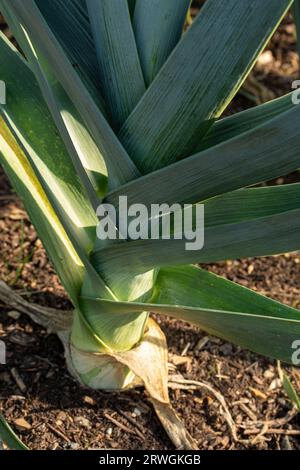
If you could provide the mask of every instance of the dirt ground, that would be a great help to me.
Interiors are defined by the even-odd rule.
[[[7,366],[0,366],[0,410],[30,449],[81,449],[94,448],[117,449],[173,449],[142,389],[120,393],[93,392],[79,387],[66,371],[62,348],[58,339],[23,316],[0,304],[0,337],[7,345]],[[168,339],[170,374],[180,374],[187,379],[207,382],[224,397],[237,429],[238,441],[233,440],[220,403],[215,395],[205,390],[170,390],[172,404],[201,449],[300,449],[300,415],[295,412],[280,384],[275,360],[269,360],[210,336],[185,323],[167,319],[157,319]],[[28,219],[17,196],[13,193],[5,176],[0,169],[0,277],[27,300],[56,308],[69,309],[70,304],[45,254],[42,245]],[[235,112],[291,90],[291,82],[299,75],[298,58],[295,49],[295,30],[290,15],[278,29],[251,76],[228,111]],[[246,259],[206,266],[209,270],[296,308],[300,308],[300,252],[273,257]],[[286,367],[288,374],[296,388],[300,391],[300,369]],[[277,180],[275,184],[300,181],[300,174],[295,173],[286,178]]]

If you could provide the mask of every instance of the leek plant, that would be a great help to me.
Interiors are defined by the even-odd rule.
[[[167,418],[162,406],[169,404],[167,388],[167,359],[165,337],[148,313],[154,312],[191,322],[207,332],[264,355],[291,363],[293,341],[300,338],[300,312],[192,265],[246,257],[271,255],[300,249],[300,184],[260,187],[254,185],[289,173],[300,167],[300,107],[293,104],[291,94],[227,118],[219,118],[243,83],[272,34],[293,2],[288,0],[208,0],[188,30],[182,33],[190,2],[186,0],[0,0],[0,8],[20,47],[22,55],[2,34],[0,38],[1,79],[7,84],[7,103],[1,106],[0,161],[19,195],[74,306],[71,327],[60,332],[65,342],[68,366],[81,383],[96,389],[121,389],[144,383],[163,422]],[[97,208],[102,201],[117,206],[120,196],[127,196],[129,204],[205,204],[205,242],[202,251],[186,251],[184,240],[173,239],[122,240],[104,241],[97,238]]]

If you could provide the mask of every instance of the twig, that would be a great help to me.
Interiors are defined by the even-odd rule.
[[[138,437],[142,437],[136,432],[138,430],[133,430],[128,427],[117,420],[108,414],[107,413],[103,413],[104,417],[110,421],[122,430],[131,434],[138,435]],[[143,441],[144,440],[144,436],[142,436]]]
[[[244,423],[239,425],[240,428],[244,428],[245,429],[251,427],[263,426],[262,427],[266,424],[270,427],[281,427],[289,423],[298,413],[297,409],[295,408],[294,408],[289,411],[285,417],[271,420],[264,421],[254,420],[250,423],[244,424]]]
[[[175,378],[169,377],[169,388],[180,389],[191,389],[204,388],[213,394],[220,403],[223,408],[223,416],[226,421],[230,431],[232,438],[234,442],[238,442],[239,440],[237,436],[237,432],[236,425],[232,417],[223,395],[220,392],[215,390],[212,386],[204,382],[189,380],[179,378]]]
[[[48,428],[54,433],[60,437],[67,442],[70,443],[70,441],[68,437],[63,433],[59,430],[53,426],[51,424],[47,423]]]
[[[138,423],[130,416],[129,416],[123,411],[119,409],[116,411],[135,427],[135,433],[141,437],[141,439],[145,440],[145,437],[143,433],[145,433],[145,431],[142,426]]]
[[[185,346],[181,353],[181,356],[185,356],[191,345],[191,344],[189,341]]]
[[[296,436],[300,435],[300,430],[296,430],[294,429],[290,430],[269,428],[263,432],[265,433],[263,434],[270,434],[285,435]],[[246,435],[250,435],[259,433],[262,431],[258,429],[248,429],[250,430],[245,430],[244,434]]]
[[[20,390],[23,394],[25,392],[27,388],[19,373],[16,368],[12,368],[11,370],[11,374]]]
[[[254,422],[256,422],[256,416],[244,403],[240,403],[239,406],[242,411]]]
[[[261,431],[256,437],[255,436],[251,442],[252,446],[253,445],[259,441],[264,435],[265,434],[268,432],[268,427],[267,423],[265,423]]]

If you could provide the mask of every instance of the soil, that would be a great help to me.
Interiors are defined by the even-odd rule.
[[[66,370],[62,346],[56,337],[30,321],[27,317],[13,312],[6,305],[0,305],[0,337],[7,345],[7,366],[0,366],[0,410],[22,439],[32,449],[81,449],[94,448],[117,449],[173,449],[142,389],[120,393],[95,392],[80,387],[70,376]],[[240,442],[234,442],[216,396],[204,390],[170,390],[172,404],[201,449],[300,449],[300,415],[295,412],[279,381],[276,362],[257,355],[210,336],[183,322],[157,318],[167,337],[169,348],[170,374],[180,374],[187,379],[207,382],[224,397],[237,428],[237,432]],[[12,190],[4,174],[0,169],[0,277],[30,301],[56,308],[69,309],[70,303],[19,200]],[[206,268],[227,278],[294,307],[300,308],[300,252],[272,257],[245,259],[211,265]],[[295,31],[291,16],[288,16],[275,34],[264,54],[269,53],[255,68],[250,84],[260,83],[259,92],[251,98],[248,85],[235,99],[229,112],[235,112],[255,104],[253,98],[261,102],[268,92],[278,96],[291,90],[291,81],[296,78],[299,72],[297,55],[295,51]],[[296,388],[300,391],[300,371],[287,366],[285,369]],[[300,181],[298,172],[271,183],[276,184]]]

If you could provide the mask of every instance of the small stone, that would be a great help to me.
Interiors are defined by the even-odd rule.
[[[19,319],[21,315],[20,312],[13,310],[9,312],[8,313],[7,315],[11,318],[15,320],[18,320]]]
[[[70,444],[70,448],[73,450],[78,450],[79,446],[79,444],[74,442],[71,442]]]
[[[274,58],[272,53],[270,50],[266,50],[268,51],[263,52],[258,59],[257,63],[260,65],[270,65],[274,60]]]
[[[139,408],[134,408],[132,415],[133,417],[137,417],[141,416],[142,413],[141,410],[137,409]]]
[[[210,342],[214,344],[220,344],[222,340],[219,338],[212,336],[210,336],[208,337]]]
[[[60,411],[57,416],[57,421],[66,421],[67,419],[67,414],[65,412],[61,411]]]
[[[269,379],[273,379],[275,374],[274,373],[274,372],[270,370],[266,370],[263,375],[264,375],[264,378]]]
[[[25,419],[21,418],[17,419],[14,422],[15,425],[22,430],[30,430],[32,427]]]
[[[94,406],[96,405],[96,401],[91,397],[89,396],[85,396],[83,400],[85,402],[83,403],[90,404],[88,405]]]
[[[223,447],[227,447],[229,443],[229,441],[230,441],[228,436],[226,436],[219,442],[221,443]]]
[[[10,400],[15,401],[25,401],[26,399],[27,398],[21,395],[11,395],[10,398]]]
[[[206,345],[209,341],[209,338],[206,336],[202,337],[204,338],[200,338],[195,347],[195,350],[198,351],[202,350]]]
[[[91,428],[91,424],[89,420],[87,418],[83,417],[79,416],[81,417],[76,417],[75,416],[74,421],[77,423],[82,427],[89,429]]]
[[[254,265],[250,264],[252,265],[249,265],[247,270],[249,275],[251,275],[253,273],[254,269]]]
[[[271,383],[269,387],[269,391],[272,391],[276,389],[281,387],[281,380],[279,378],[275,378]]]

